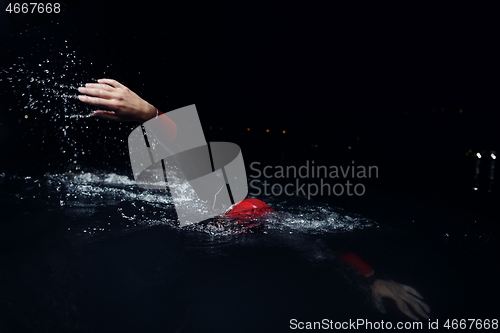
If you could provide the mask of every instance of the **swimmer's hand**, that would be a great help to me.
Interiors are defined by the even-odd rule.
[[[426,314],[430,312],[430,308],[425,303],[421,301],[422,297],[414,288],[391,281],[381,280],[376,280],[371,287],[372,291],[373,299],[378,310],[385,314],[385,309],[382,303],[382,297],[387,297],[391,298],[396,302],[397,306],[402,312],[413,320],[417,321],[420,319],[408,309],[408,304],[412,307],[414,311],[422,317],[427,319],[430,317]]]
[[[92,116],[115,121],[133,121],[144,122],[156,116],[156,108],[144,100],[128,88],[115,80],[109,79],[99,79],[97,83],[88,83],[83,87],[78,88],[79,92],[86,95],[79,95],[78,99],[83,102],[105,108],[109,110],[97,110],[92,113]]]

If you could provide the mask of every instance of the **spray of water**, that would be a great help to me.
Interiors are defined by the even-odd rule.
[[[2,93],[2,101],[8,101],[8,113],[18,119],[21,124],[29,123],[28,135],[33,132],[29,145],[33,142],[39,145],[41,150],[48,149],[54,150],[55,141],[59,149],[56,158],[73,169],[80,170],[81,161],[87,159],[91,151],[84,145],[86,138],[92,139],[98,146],[123,154],[125,145],[124,137],[110,136],[105,123],[100,124],[100,130],[96,130],[97,125],[95,119],[89,119],[95,107],[79,101],[77,89],[89,82],[96,82],[98,78],[105,77],[112,65],[102,65],[98,66],[73,50],[69,50],[66,39],[58,51],[53,50],[43,52],[51,55],[45,59],[40,60],[35,53],[18,57],[16,62],[4,68],[0,68],[0,84],[6,87]],[[89,74],[94,70],[96,75]]]

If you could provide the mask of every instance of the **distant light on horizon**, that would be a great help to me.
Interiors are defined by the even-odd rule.
[[[248,126],[247,131],[250,131],[252,129],[249,127]]]
[[[481,158],[481,154],[479,152],[475,155],[479,158]]]
[[[266,132],[270,132],[270,130],[268,129],[266,129]]]
[[[24,118],[27,119],[28,119],[28,115],[25,115]]]
[[[496,159],[496,155],[492,153],[491,155],[492,159]]]
[[[283,130],[282,133],[285,134],[286,134],[286,130]]]

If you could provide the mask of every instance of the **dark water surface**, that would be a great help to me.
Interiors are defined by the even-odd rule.
[[[116,332],[289,332],[289,321],[294,318],[301,321],[365,319],[373,321],[407,321],[390,299],[385,299],[387,314],[381,314],[371,305],[367,291],[333,262],[323,260],[314,245],[317,238],[333,249],[349,248],[390,279],[413,286],[421,293],[432,310],[431,319],[494,318],[498,313],[494,300],[499,296],[494,271],[497,264],[497,241],[489,236],[439,213],[401,201],[370,197],[359,210],[372,210],[374,215],[393,216],[374,220],[354,215],[328,204],[300,198],[268,198],[269,204],[281,212],[269,219],[263,229],[250,233],[236,228],[207,225],[180,228],[175,225],[175,214],[169,198],[162,193],[138,188],[127,176],[108,173],[47,174],[39,179],[2,175],[0,191],[2,212],[0,239],[2,269],[0,275],[0,331],[5,332],[31,331]],[[393,207],[391,212],[380,212],[389,205]]]

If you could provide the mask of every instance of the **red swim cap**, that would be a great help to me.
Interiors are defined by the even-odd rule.
[[[241,228],[244,228],[240,232],[253,230],[255,228],[262,227],[265,222],[265,218],[267,217],[267,213],[276,211],[264,202],[258,199],[251,198],[245,199],[233,206],[224,216],[229,217]]]
[[[241,218],[251,216],[258,216],[268,212],[272,212],[275,210],[270,207],[264,202],[258,199],[253,198],[249,198],[243,200],[237,204],[232,207],[230,211],[223,215],[237,218]]]

